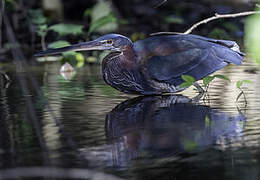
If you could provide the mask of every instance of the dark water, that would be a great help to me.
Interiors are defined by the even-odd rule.
[[[26,174],[25,168],[39,168],[27,172],[46,179],[55,179],[63,173],[56,168],[66,168],[68,173],[73,168],[81,169],[86,173],[87,169],[105,173],[103,179],[119,177],[125,179],[234,179],[260,179],[260,95],[259,91],[260,85],[259,74],[253,74],[246,71],[252,67],[248,62],[241,66],[230,66],[219,72],[230,77],[231,83],[221,80],[214,80],[207,95],[198,102],[191,101],[193,97],[197,95],[192,88],[178,95],[172,96],[155,96],[143,97],[131,96],[120,93],[106,85],[102,79],[99,66],[87,66],[76,71],[71,80],[65,80],[59,72],[60,64],[56,63],[48,63],[27,68],[27,73],[17,73],[11,65],[3,65],[12,80],[6,88],[1,82],[0,107],[0,178],[13,177],[19,177]],[[246,97],[246,102],[242,96],[237,103],[236,98],[239,92],[235,85],[237,80],[250,79],[253,83],[243,87]],[[58,172],[47,173],[51,169]],[[66,179],[75,176],[71,173]],[[102,179],[93,177],[89,179]],[[105,175],[112,175],[110,178]]]

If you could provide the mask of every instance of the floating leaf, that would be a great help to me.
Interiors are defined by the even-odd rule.
[[[49,27],[49,30],[52,30],[58,33],[60,35],[58,36],[73,35],[79,35],[83,34],[83,27],[82,25],[70,24],[64,24],[60,23],[62,24],[56,24]]]

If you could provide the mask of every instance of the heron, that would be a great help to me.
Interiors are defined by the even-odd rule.
[[[181,75],[188,75],[194,77],[195,81],[194,85],[201,91],[197,81],[223,68],[230,63],[237,65],[242,63],[244,54],[240,50],[236,42],[228,40],[219,40],[191,34],[181,34],[167,35],[151,36],[145,39],[132,42],[128,37],[118,34],[107,34],[88,42],[83,42],[69,46],[54,49],[50,49],[36,53],[35,56],[42,56],[59,54],[68,51],[110,50],[111,51],[102,61],[102,73],[104,81],[109,85],[118,90],[125,93],[148,95],[170,93],[174,93],[182,91],[187,88],[180,86],[184,81]]]

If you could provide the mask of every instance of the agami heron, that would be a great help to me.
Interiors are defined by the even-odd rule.
[[[118,90],[127,93],[141,94],[148,95],[152,94],[173,93],[181,91],[185,89],[180,87],[183,82],[181,75],[189,75],[195,78],[196,81],[201,79],[214,72],[221,69],[229,63],[240,65],[243,59],[243,54],[239,49],[238,45],[233,41],[212,39],[196,35],[192,35],[188,34],[152,36],[143,40],[140,40],[133,43],[130,39],[122,35],[116,34],[107,34],[95,40],[61,48],[51,49],[37,53],[35,56],[42,56],[61,53],[67,51],[103,50],[111,50],[112,52],[105,57],[102,62],[102,71],[103,77],[106,83]]]

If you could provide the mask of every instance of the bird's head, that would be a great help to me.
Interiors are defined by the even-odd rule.
[[[123,51],[133,44],[131,40],[128,38],[124,36],[117,34],[109,34],[102,36],[92,41],[79,43],[74,45],[64,47],[60,48],[53,49],[49,49],[45,51],[41,51],[34,55],[36,56],[40,56],[60,54],[60,53],[68,51],[78,51],[97,50],[106,50],[117,51],[122,52]]]
[[[122,35],[116,34],[109,34],[102,36],[92,41],[89,42],[94,45],[93,50],[96,48],[96,50],[105,50],[118,51],[122,51],[129,46],[132,46],[132,41],[128,38]]]

